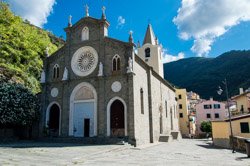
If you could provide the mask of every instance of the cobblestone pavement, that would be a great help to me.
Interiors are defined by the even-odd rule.
[[[190,165],[194,166],[207,165],[211,165],[216,166],[221,165],[230,166],[228,165],[250,166],[250,159],[246,157],[246,154],[240,153],[233,153],[229,150],[215,148],[210,145],[211,142],[206,140],[192,140],[184,139],[180,141],[175,141],[168,143],[164,143],[152,144],[137,148],[127,145],[109,145],[91,146],[71,144],[43,143],[27,143],[5,144],[0,144],[0,165],[41,165],[45,166],[50,165],[112,165],[116,166],[119,165],[169,165],[167,166],[176,165],[183,165],[187,166]]]

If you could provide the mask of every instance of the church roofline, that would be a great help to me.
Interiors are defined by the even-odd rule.
[[[107,36],[103,39],[110,40],[123,44],[124,44],[128,46],[135,46],[135,45],[133,42],[132,44],[129,42],[127,42],[113,38],[109,37],[108,38]]]
[[[65,30],[77,27],[81,22],[86,20],[89,21],[95,22],[100,24],[101,23],[105,23],[109,28],[110,24],[105,18],[105,20],[101,19],[99,19],[88,16],[89,17],[84,17],[79,20],[74,24],[70,27],[67,27],[63,29]]]
[[[56,54],[57,56],[57,53],[63,50],[66,44],[63,45],[63,46],[58,49],[53,53],[49,56],[44,59],[47,60],[52,59]]]
[[[151,70],[153,75],[160,81],[169,88],[175,92],[176,91],[173,85],[163,78],[155,71],[154,70],[154,69],[145,62],[137,55],[135,53],[135,61],[141,65],[148,70]]]

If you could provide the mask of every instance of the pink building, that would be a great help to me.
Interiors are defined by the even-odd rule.
[[[221,102],[215,101],[214,101],[212,97],[210,100],[205,100],[200,103],[196,105],[196,127],[197,133],[195,133],[199,135],[203,132],[200,130],[200,128],[202,121],[206,121],[219,120],[226,119],[224,118],[228,117],[228,112],[226,108],[225,109],[225,104]]]

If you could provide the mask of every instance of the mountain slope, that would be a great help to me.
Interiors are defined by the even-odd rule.
[[[237,94],[240,87],[246,88],[250,87],[250,51],[232,51],[223,54],[215,58],[199,58],[201,57],[183,59],[175,62],[164,64],[164,69],[165,79],[166,79],[178,87],[187,88],[188,91],[194,91],[201,95],[204,98],[208,98],[212,96],[216,99],[225,99],[225,95],[221,96],[221,97],[217,95],[216,91],[218,88],[218,86],[224,87],[222,82],[226,76],[228,83],[230,96]]]

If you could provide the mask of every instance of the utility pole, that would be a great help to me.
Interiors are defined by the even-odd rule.
[[[230,129],[231,136],[232,146],[232,153],[235,153],[234,140],[233,132],[232,127],[231,114],[229,106],[229,98],[228,89],[227,80],[226,77],[224,82],[226,90],[227,104],[229,117]]]

